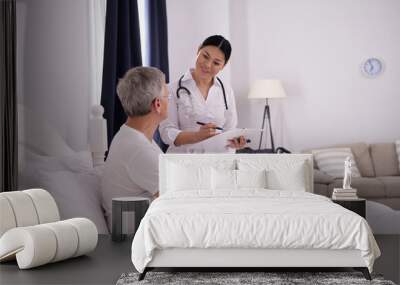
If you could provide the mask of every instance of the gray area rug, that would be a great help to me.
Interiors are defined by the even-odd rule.
[[[116,284],[119,285],[129,285],[138,284],[142,285],[149,284],[170,284],[174,285],[195,284],[211,284],[215,285],[220,284],[227,285],[238,284],[242,285],[251,284],[291,285],[304,284],[323,284],[332,285],[359,284],[396,285],[392,281],[384,280],[382,276],[378,275],[372,275],[373,281],[366,280],[361,273],[357,272],[148,272],[144,280],[138,281],[139,273],[130,273],[122,274]]]

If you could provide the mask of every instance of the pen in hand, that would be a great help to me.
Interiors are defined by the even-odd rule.
[[[199,125],[206,125],[206,123],[201,122],[197,121],[196,123]],[[219,127],[215,127],[213,128],[219,130],[223,131],[223,128]]]

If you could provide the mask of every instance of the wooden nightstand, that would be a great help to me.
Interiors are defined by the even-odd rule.
[[[356,213],[364,218],[366,218],[366,200],[364,199],[362,199],[358,198],[360,199],[348,200],[340,200],[332,199],[333,202],[338,204],[347,209],[352,211]]]

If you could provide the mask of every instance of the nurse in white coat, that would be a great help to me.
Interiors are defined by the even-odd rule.
[[[195,153],[210,152],[200,142],[211,137],[221,132],[236,128],[237,124],[237,114],[235,100],[233,91],[231,87],[226,85],[216,76],[224,67],[230,58],[231,52],[231,46],[228,40],[218,34],[207,38],[200,46],[198,50],[195,67],[183,74],[178,81],[171,83],[168,87],[171,97],[169,104],[169,108],[168,119],[162,122],[159,128],[161,137],[164,142],[169,145],[168,152],[179,153]],[[246,143],[244,137],[240,137],[227,142],[226,152],[233,152],[237,149],[243,148]]]

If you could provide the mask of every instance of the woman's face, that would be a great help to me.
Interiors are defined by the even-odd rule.
[[[199,50],[196,61],[196,65],[195,67],[197,76],[203,79],[211,79],[218,74],[218,72],[222,70],[225,64],[225,57],[222,51],[218,47],[214,46],[205,46]]]

